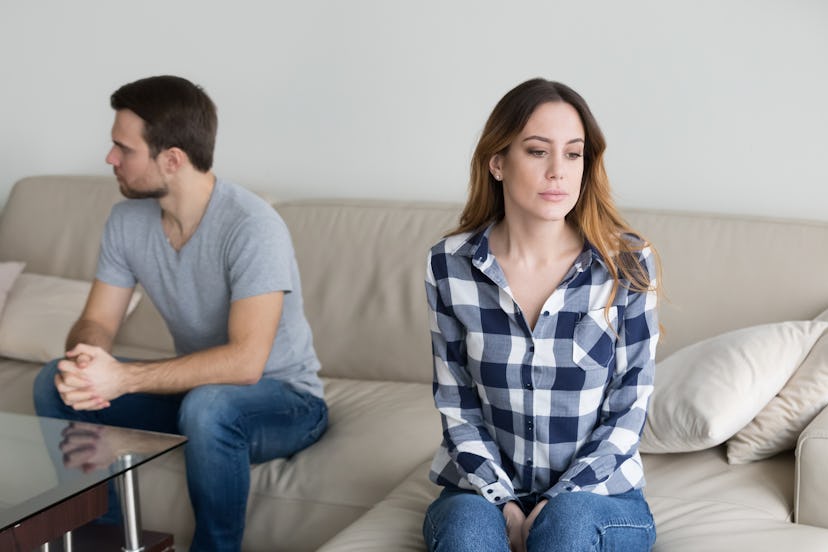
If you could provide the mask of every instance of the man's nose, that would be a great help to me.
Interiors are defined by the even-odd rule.
[[[109,151],[105,159],[106,163],[114,166],[118,164],[119,159],[116,151],[114,145]]]

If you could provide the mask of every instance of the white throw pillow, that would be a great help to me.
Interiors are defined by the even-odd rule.
[[[64,355],[65,340],[70,329],[81,314],[91,287],[91,282],[66,279],[58,277],[26,273],[21,273],[9,292],[5,307],[0,318],[0,355],[21,360],[36,362],[46,362]],[[134,292],[129,303],[127,316],[135,309],[141,296],[139,292]]]
[[[721,444],[750,422],[759,411],[779,392],[807,355],[816,341],[828,327],[828,321],[796,321],[761,325],[732,331],[683,348],[657,364],[654,391],[650,401],[649,413],[641,441],[641,451],[649,453],[670,453],[700,450]]]
[[[25,266],[25,263],[19,262],[2,262],[0,265],[0,312],[2,312],[9,291],[18,277],[21,273]]]
[[[767,458],[783,451],[793,449],[801,432],[828,404],[828,330],[814,345],[809,354],[783,388],[751,421],[727,442],[727,461],[732,464],[742,464]]]

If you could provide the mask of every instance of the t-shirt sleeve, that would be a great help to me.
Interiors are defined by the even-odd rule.
[[[136,285],[136,278],[130,269],[127,254],[125,223],[120,210],[116,204],[106,222],[100,247],[96,277],[100,281],[118,287],[131,288]]]
[[[229,275],[232,301],[276,291],[291,292],[294,288],[293,277],[294,253],[288,229],[282,219],[278,216],[260,216],[250,217],[237,226],[229,243],[228,254]]]

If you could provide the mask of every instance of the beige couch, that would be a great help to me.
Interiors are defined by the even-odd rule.
[[[431,398],[431,360],[423,282],[427,247],[454,223],[460,206],[392,201],[305,200],[276,204],[292,233],[303,282],[306,312],[312,326],[330,408],[330,427],[320,442],[294,457],[253,466],[245,551],[423,551],[420,528],[425,508],[440,490],[427,480],[428,464],[440,438],[440,423]],[[662,358],[687,344],[733,329],[766,322],[811,319],[828,306],[828,223],[783,222],[744,217],[667,213],[649,210],[627,210],[628,220],[660,248],[669,300],[661,312],[666,333],[658,356]],[[727,464],[723,445],[687,454],[644,454],[647,496],[658,524],[657,551],[775,550],[828,551],[828,481],[822,472],[828,457],[828,412],[824,412],[809,426],[798,455],[790,452],[739,467]],[[0,219],[0,261],[27,261],[26,272],[88,280],[93,277],[101,228],[111,205],[120,199],[114,180],[108,177],[54,176],[23,179],[13,188]],[[184,477],[181,452],[157,460],[139,469],[144,526],[174,533],[179,549],[187,548],[193,525]],[[170,354],[171,342],[155,309],[143,298],[118,337],[118,352],[151,356]],[[38,365],[7,358],[0,360],[0,410],[33,413],[30,390]]]

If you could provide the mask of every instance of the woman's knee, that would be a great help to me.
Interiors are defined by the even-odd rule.
[[[428,507],[424,521],[423,532],[429,551],[452,551],[509,550],[504,517],[500,509],[475,493],[469,492],[453,492],[449,491],[444,493]]]
[[[529,550],[571,551],[582,550],[627,550],[631,552],[646,551],[650,549],[655,539],[655,527],[649,508],[639,490],[624,495],[608,496],[585,492],[563,493],[551,499],[541,511],[531,529],[528,540]]]

